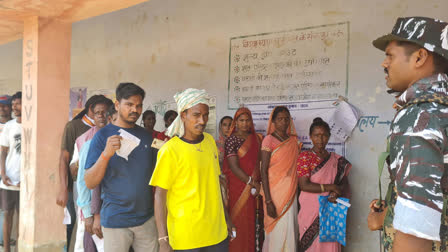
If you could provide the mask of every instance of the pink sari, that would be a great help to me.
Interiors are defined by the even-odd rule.
[[[318,196],[321,195],[326,196],[330,193],[311,193],[302,191],[299,197],[299,202],[301,207],[298,216],[300,235],[299,251],[316,252],[337,252],[341,251],[341,245],[336,242],[319,242],[319,207]],[[334,153],[331,153],[327,160],[323,160],[320,164],[313,168],[311,172],[310,181],[319,184],[340,184],[344,176],[347,176],[351,168],[351,165],[345,158]],[[301,158],[302,154],[309,156],[310,152],[300,154],[299,159]]]

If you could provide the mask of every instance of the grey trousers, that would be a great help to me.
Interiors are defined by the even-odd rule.
[[[107,228],[103,227],[104,245],[104,251],[111,252],[128,252],[130,247],[132,246],[135,252],[159,252],[158,238],[158,234],[154,215],[146,222],[141,226],[126,228]]]

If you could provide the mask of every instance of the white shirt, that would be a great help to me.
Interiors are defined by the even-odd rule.
[[[6,123],[0,123],[0,135],[2,132],[2,130],[4,126]]]
[[[21,138],[22,124],[18,123],[16,119],[14,119],[7,122],[4,126],[2,132],[0,136],[0,145],[5,147],[9,147],[9,151],[6,160],[6,166],[5,168],[6,172],[6,176],[8,176],[14,186],[15,185],[19,184],[20,180],[21,158]],[[19,187],[13,186],[6,186],[1,180],[0,184],[0,188],[11,190],[19,190]]]

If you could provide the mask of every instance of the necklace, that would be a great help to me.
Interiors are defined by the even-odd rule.
[[[202,135],[199,140],[194,141],[196,140],[191,141],[193,140],[188,140],[183,137],[180,139],[187,143],[191,144],[195,147],[196,151],[201,152],[203,152],[202,147],[202,141],[204,138],[204,136]],[[199,144],[199,149],[198,147]]]
[[[327,150],[324,150],[324,152],[318,152],[313,149],[310,150],[316,155],[323,159],[327,158],[329,154]]]
[[[280,142],[283,142],[287,139],[282,138],[275,130],[273,134],[276,134],[274,135],[282,141]]]
[[[202,147],[201,149],[202,140],[199,144],[199,148],[198,149],[197,144],[193,144],[197,151],[199,152],[203,152]]]

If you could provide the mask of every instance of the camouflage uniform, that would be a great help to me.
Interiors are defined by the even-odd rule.
[[[427,222],[414,225],[409,221],[403,222],[398,220],[403,216],[399,216],[404,206],[406,215],[430,213],[442,223],[431,223],[439,226],[442,231],[440,237],[446,236],[447,221],[442,216],[445,195],[442,191],[442,179],[445,170],[444,163],[444,155],[448,155],[448,139],[447,135],[448,123],[448,76],[444,74],[437,74],[419,81],[412,85],[397,99],[396,104],[399,109],[396,114],[390,129],[390,164],[389,169],[391,181],[386,202],[388,208],[384,222],[383,243],[386,251],[391,251],[395,232],[394,226],[403,232],[422,237],[412,233],[412,229],[419,233],[426,226],[432,226]],[[439,242],[434,242],[433,251],[441,251]],[[407,203],[397,210],[397,201]],[[435,239],[423,237],[432,240],[438,240],[439,236]],[[420,212],[412,209],[419,208]],[[409,233],[408,226],[411,230]]]

